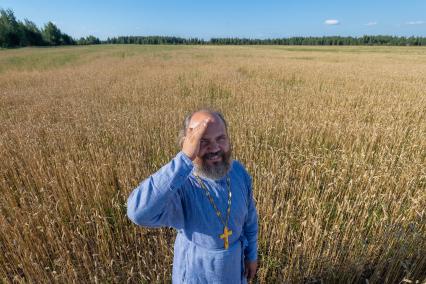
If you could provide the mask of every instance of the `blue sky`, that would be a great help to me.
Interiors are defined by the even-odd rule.
[[[122,35],[164,35],[186,37],[197,37],[206,39],[219,37],[275,38],[279,37],[336,35],[347,36],[357,36],[382,34],[404,36],[426,36],[426,0],[391,0],[369,1],[363,0],[353,1],[321,0],[277,1],[231,0],[199,1],[179,0],[124,1],[96,0],[0,0],[0,8],[13,10],[18,19],[28,18],[40,26],[49,21],[53,22],[64,32],[74,37],[86,36],[92,34],[102,39]]]

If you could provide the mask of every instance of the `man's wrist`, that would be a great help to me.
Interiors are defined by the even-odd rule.
[[[257,251],[252,251],[254,252],[246,252],[245,256],[245,260],[252,262],[253,261],[257,261],[258,257],[257,255]]]
[[[181,156],[184,162],[187,166],[193,167],[193,163],[192,161],[185,152],[181,151],[180,151],[177,156]]]

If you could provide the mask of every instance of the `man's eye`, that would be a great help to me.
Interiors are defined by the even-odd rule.
[[[201,141],[201,145],[205,145],[209,143],[206,141]]]

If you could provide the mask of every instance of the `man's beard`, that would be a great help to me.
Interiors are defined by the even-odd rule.
[[[231,149],[227,152],[219,151],[212,153],[208,153],[203,156],[201,165],[195,165],[196,174],[209,179],[218,180],[225,176],[228,172],[230,168],[231,162]],[[215,162],[211,165],[207,162],[208,158],[217,155],[221,157],[221,161]]]

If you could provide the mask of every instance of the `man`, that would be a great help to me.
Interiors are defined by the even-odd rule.
[[[257,214],[253,198],[251,179],[244,167],[237,161],[231,159],[231,146],[228,134],[227,124],[222,114],[208,110],[199,110],[185,119],[181,142],[182,150],[167,164],[140,184],[129,196],[127,212],[129,218],[138,225],[150,227],[168,226],[177,229],[177,235],[174,247],[174,258],[172,279],[174,283],[245,283],[255,275],[257,267],[257,241],[258,233]]]

